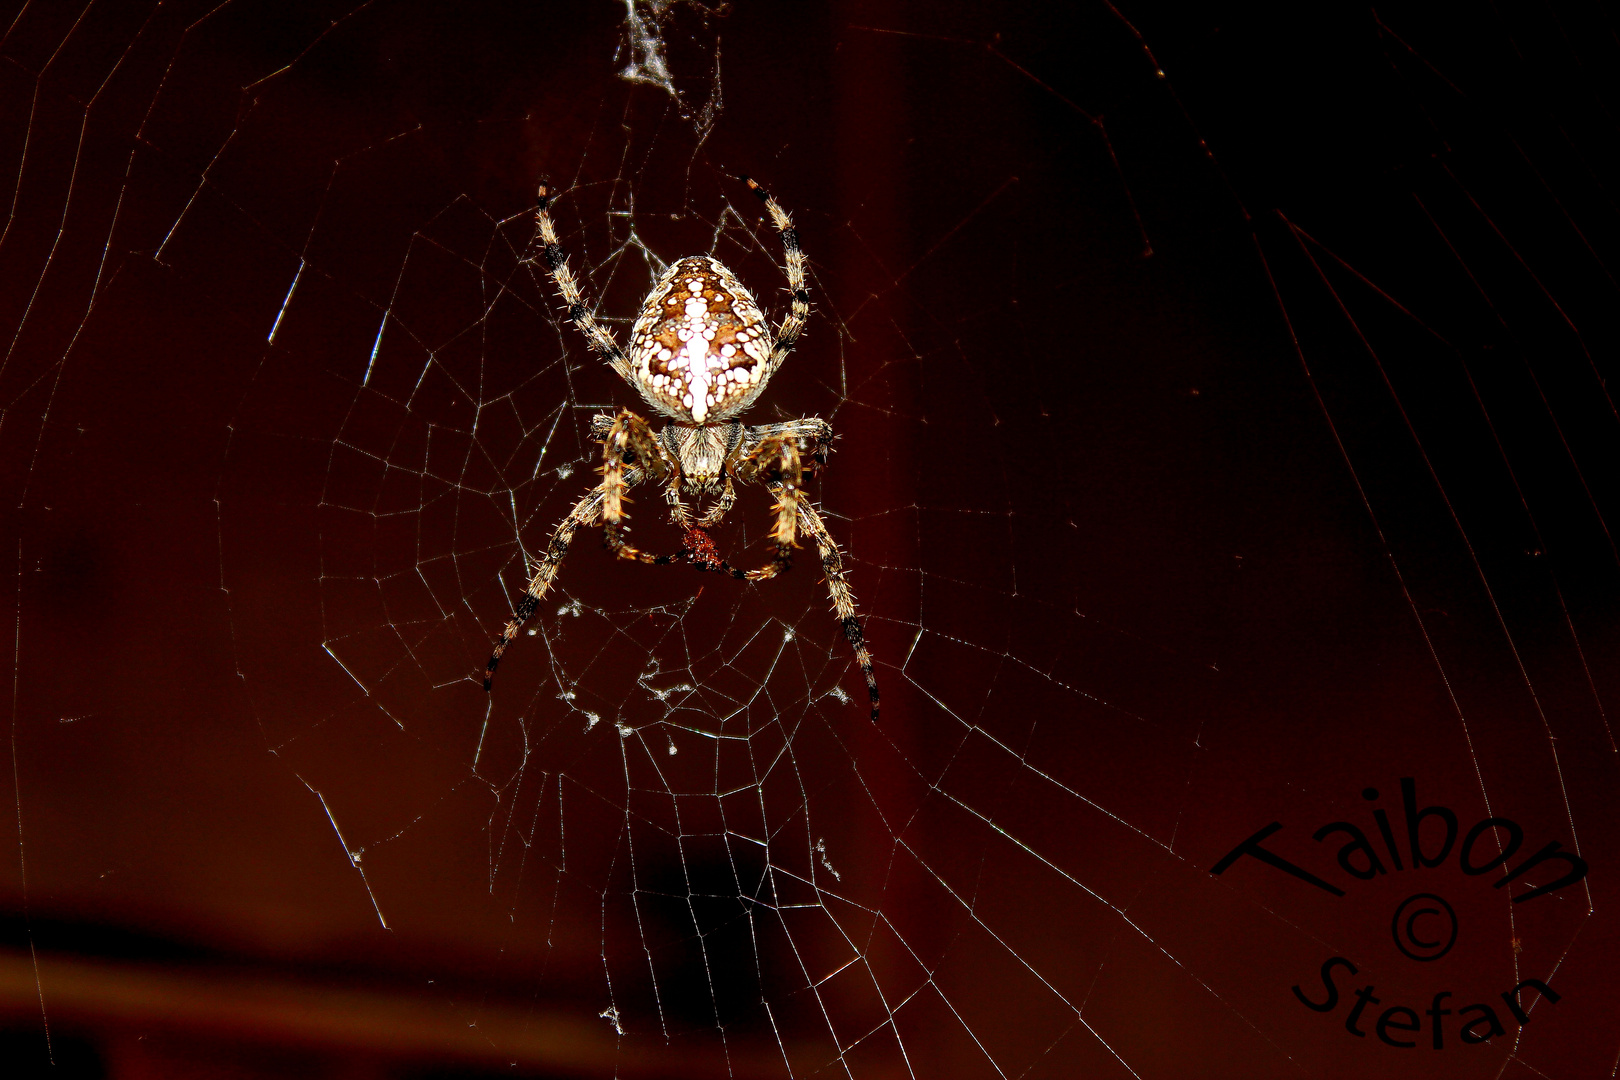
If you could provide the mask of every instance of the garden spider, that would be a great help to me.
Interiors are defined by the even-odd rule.
[[[650,290],[633,329],[628,357],[588,310],[562,250],[549,211],[550,191],[541,185],[536,216],[542,259],[573,323],[594,350],[659,413],[673,421],[658,431],[629,409],[593,417],[591,437],[604,445],[602,479],[558,525],[488,662],[483,685],[488,692],[500,659],[550,588],[578,528],[602,523],[606,544],[621,558],[652,564],[686,563],[751,581],[767,580],[788,569],[800,530],[816,543],[834,609],[866,681],[873,722],[879,718],[879,692],[839,549],[803,491],[803,482],[824,464],[833,438],[832,426],[818,417],[749,427],[732,418],[755,402],[798,340],[809,312],[803,256],[790,216],[753,179],[742,178],[764,204],[784,244],[791,306],[775,334],[746,287],[717,258],[690,256],[671,265]],[[735,502],[736,484],[763,483],[774,496],[773,560],[759,569],[743,571],[721,559],[706,531],[720,522]],[[673,520],[685,533],[681,552],[654,556],[627,543],[625,536],[627,491],[641,481],[662,482]],[[699,498],[718,494],[713,507],[694,519],[682,498],[683,487]]]

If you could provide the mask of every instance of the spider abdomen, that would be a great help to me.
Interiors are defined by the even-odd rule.
[[[652,289],[632,331],[629,355],[631,375],[644,397],[659,411],[679,421],[702,425],[724,420],[746,408],[764,388],[774,342],[766,318],[747,289],[725,265],[709,256],[692,256],[671,264]]]

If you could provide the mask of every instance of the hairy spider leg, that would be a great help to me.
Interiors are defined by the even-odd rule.
[[[539,186],[536,219],[542,249],[541,253],[548,274],[562,299],[569,319],[584,336],[592,349],[627,381],[631,381],[631,365],[610,332],[600,325],[585,304],[581,290],[567,263],[567,257],[560,244],[554,223],[549,214],[550,197],[548,186]]]
[[[755,581],[768,580],[791,568],[792,548],[797,547],[796,538],[799,509],[804,502],[803,484],[806,467],[800,447],[807,442],[811,443],[813,469],[825,463],[826,447],[832,436],[831,426],[821,419],[809,418],[746,429],[753,442],[735,468],[737,479],[745,483],[764,482],[775,498],[773,509],[777,518],[771,534],[774,546],[772,562],[755,570],[739,570],[723,560],[717,565],[721,571],[735,577]],[[712,524],[706,517],[703,524]]]
[[[871,657],[865,643],[861,624],[856,614],[855,598],[843,567],[842,556],[836,543],[830,535],[816,510],[806,501],[799,505],[799,521],[803,532],[814,541],[818,549],[833,607],[865,680],[869,696],[871,720],[875,723],[879,720],[879,693]]]
[[[775,434],[764,437],[738,465],[738,478],[744,482],[764,482],[776,499],[773,509],[777,518],[770,536],[775,546],[771,565],[749,575],[752,580],[763,580],[789,568],[791,561],[791,549],[796,546],[798,512],[803,496],[803,468],[797,439],[787,435]]]
[[[766,379],[773,375],[795,346],[805,327],[809,313],[809,299],[806,286],[805,260],[791,216],[755,181],[745,176],[743,180],[765,206],[784,244],[786,260],[785,270],[790,290],[790,309],[775,333],[775,344],[766,366]]]
[[[703,517],[696,522],[696,528],[708,528],[719,524],[730,510],[736,501],[735,486],[732,477],[728,471],[723,479],[722,495]]]
[[[504,653],[536,610],[555,579],[573,538],[579,527],[593,525],[601,520],[605,488],[599,484],[583,497],[556,528],[544,553],[536,560],[533,573],[524,596],[516,606],[487,663],[483,685],[486,692],[490,690],[494,674]],[[620,478],[623,488],[632,487],[641,480],[642,474],[638,468],[624,471]]]
[[[796,439],[802,450],[809,450],[814,466],[818,468],[826,464],[826,456],[834,435],[831,424],[818,418],[811,417],[801,419],[746,427],[743,446],[757,446],[770,436],[784,436]]]
[[[602,514],[605,544],[621,558],[653,565],[666,565],[677,560],[680,556],[654,555],[636,548],[625,540],[623,522],[629,517],[623,505],[629,501],[625,496],[623,478],[630,463],[635,462],[647,472],[660,478],[667,477],[671,486],[678,484],[680,473],[678,463],[669,461],[648,423],[628,409],[622,409],[604,439],[603,492]]]
[[[699,528],[711,527],[719,522],[736,500],[735,489],[729,473],[724,479],[724,490],[719,505],[709,511],[695,525]],[[680,529],[688,530],[694,527],[687,514],[685,506],[680,497],[678,482],[672,482],[666,485],[666,500],[671,508],[671,518]],[[605,444],[618,418],[615,414],[597,413],[592,417],[590,433],[591,439]],[[654,562],[660,564],[682,561],[690,554],[684,547],[682,551],[671,557],[654,557]],[[663,457],[666,475],[676,467],[668,461],[667,452]],[[664,450],[661,441],[658,450]]]

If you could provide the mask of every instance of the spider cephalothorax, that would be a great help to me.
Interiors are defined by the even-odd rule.
[[[629,409],[594,417],[591,436],[604,444],[603,478],[557,527],[545,552],[534,561],[532,578],[487,663],[484,686],[487,691],[502,655],[548,591],[578,527],[602,523],[606,543],[622,558],[654,564],[681,562],[748,580],[766,580],[787,569],[800,530],[816,543],[836,614],[866,679],[873,721],[878,717],[878,689],[838,547],[803,492],[803,481],[824,464],[833,436],[830,423],[814,418],[748,427],[733,418],[754,402],[801,336],[809,308],[802,252],[790,216],[756,183],[743,178],[765,206],[785,245],[791,307],[774,333],[750,292],[723,263],[709,256],[686,257],[669,266],[652,288],[634,325],[628,356],[587,308],[558,241],[546,187],[540,187],[537,220],[540,256],[566,307],[567,315],[595,350],[670,423],[658,432]],[[734,503],[737,484],[762,483],[775,496],[772,562],[754,570],[739,570],[722,559],[706,530],[720,522]],[[625,492],[641,482],[662,483],[673,521],[684,531],[681,550],[675,555],[653,555],[631,546],[625,539]],[[716,496],[713,506],[694,518],[682,495]]]

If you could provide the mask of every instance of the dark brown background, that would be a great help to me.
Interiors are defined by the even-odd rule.
[[[628,60],[619,5],[122,4],[8,11],[0,54],[0,157],[11,209],[0,245],[0,613],[17,838],[1,865],[0,1050],[9,1076],[1600,1076],[1615,1063],[1616,756],[1610,711],[1620,689],[1615,356],[1614,29],[1587,5],[1262,11],[1225,6],[847,3],[674,9],[666,26],[681,99],[616,77]],[[714,250],[777,306],[774,246],[736,174],[761,176],[796,215],[812,265],[817,320],[757,416],[825,415],[843,436],[817,492],[847,550],[885,696],[880,729],[831,693],[861,691],[809,565],[765,589],[615,564],[587,534],[564,567],[560,613],[514,647],[488,702],[474,679],[532,552],[586,482],[589,412],[632,399],[557,322],[546,287],[519,263],[539,177],[563,190],[558,220],[605,313],[626,317],[648,282],[644,258]],[[1583,853],[1588,881],[1520,904],[1456,864],[1354,880],[1310,833],[1341,819],[1373,832],[1367,786],[1403,834],[1399,779],[1470,825],[1493,814]],[[1372,984],[1383,1007],[1495,1001],[1510,1034],[1487,1045],[1394,1047],[1344,1030],[1351,988]],[[1390,916],[1411,893],[1442,895],[1458,913],[1457,946],[1432,964],[1396,951]],[[1277,820],[1269,847],[1343,887],[1338,899],[1251,859],[1208,873],[1238,841]],[[1332,955],[1359,968],[1328,1015],[1301,1006]],[[1520,1035],[1496,996],[1526,977],[1553,986]],[[720,539],[752,558],[765,506],[755,497]],[[718,49],[724,110],[699,138]],[[640,534],[670,544],[643,497]]]

